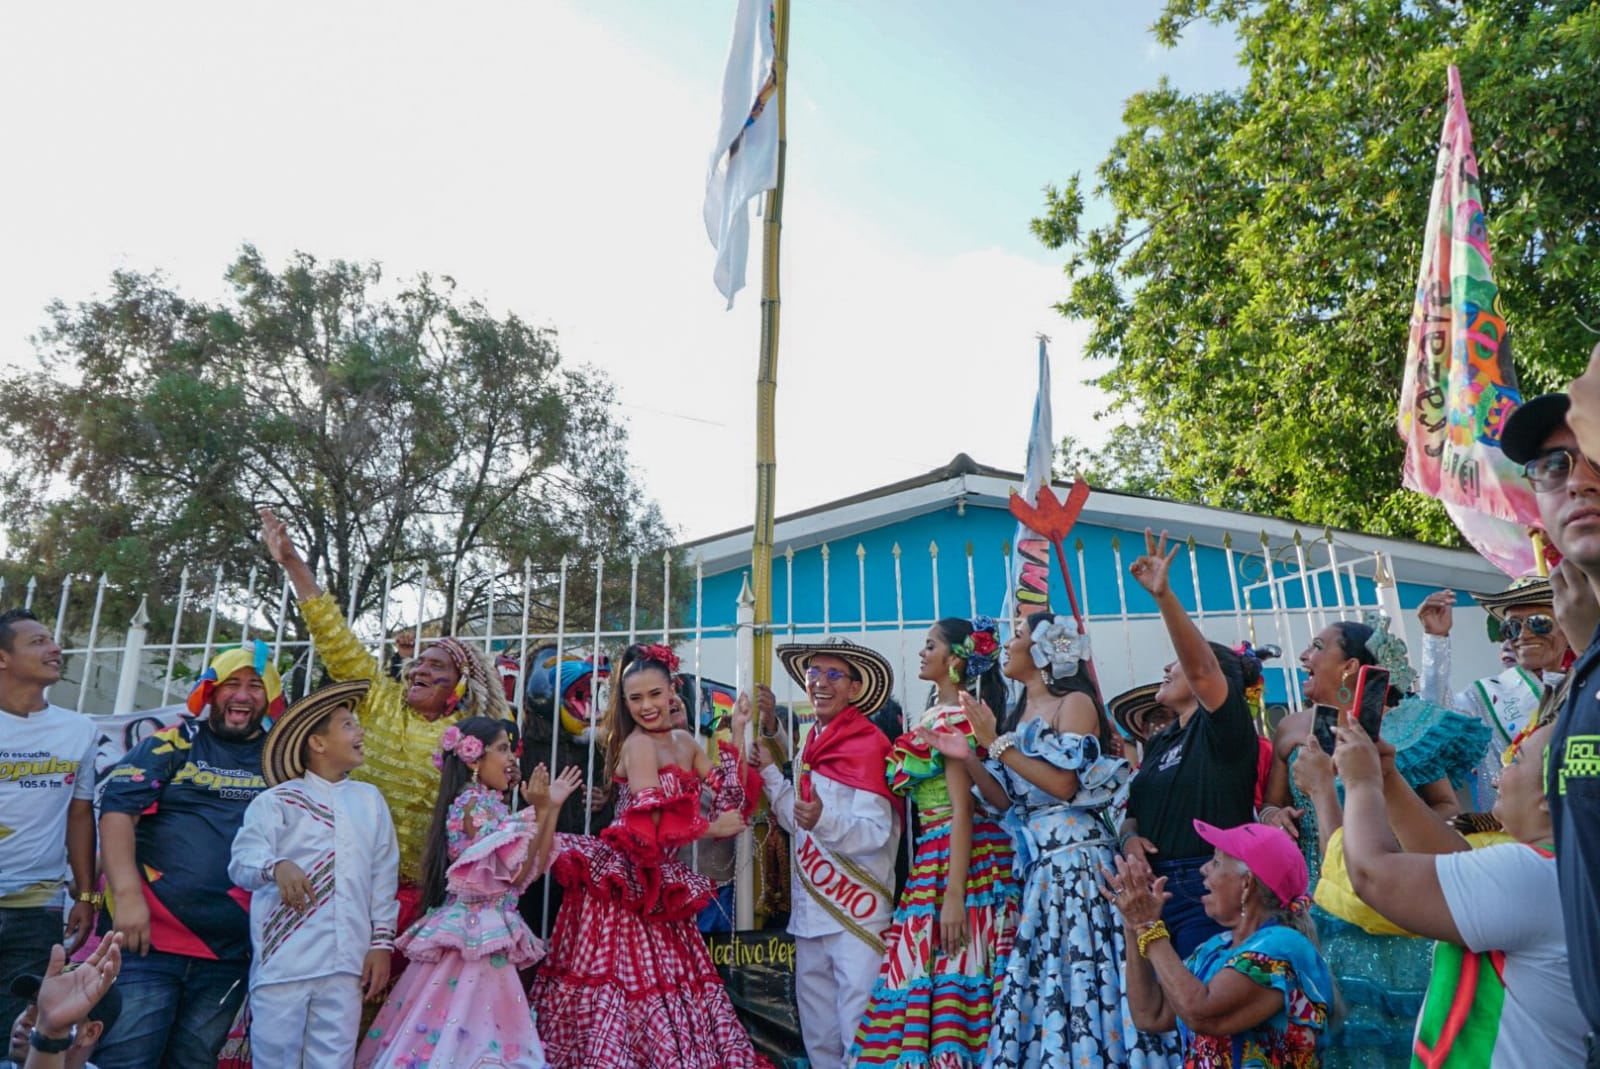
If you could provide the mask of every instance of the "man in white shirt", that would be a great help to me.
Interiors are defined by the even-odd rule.
[[[867,717],[879,709],[892,691],[892,669],[881,653],[836,638],[823,643],[780,646],[776,652],[789,675],[807,690],[817,721],[799,752],[793,784],[785,777],[766,746],[759,747],[763,787],[780,826],[794,838],[789,932],[795,937],[796,997],[807,1055],[814,1069],[840,1069],[865,1011],[884,951],[881,935],[892,922],[894,866],[899,843],[897,808],[884,775],[890,742]]]
[[[48,629],[28,610],[18,609],[0,613],[0,1021],[11,1022],[27,1003],[9,991],[9,979],[20,974],[37,975],[45,969],[52,945],[63,941],[63,912],[69,866],[76,898],[67,921],[65,943],[70,954],[91,931],[100,897],[94,893],[95,835],[93,803],[96,733],[90,718],[47,703],[46,689],[61,678],[62,650]]]
[[[1438,940],[1428,992],[1416,1027],[1416,1051],[1424,1064],[1492,1065],[1497,1069],[1532,1069],[1582,1065],[1586,1024],[1569,977],[1567,940],[1561,913],[1551,816],[1542,775],[1553,728],[1547,725],[1518,738],[1507,756],[1493,813],[1514,841],[1473,849],[1408,788],[1394,767],[1391,745],[1383,755],[1359,726],[1340,726],[1334,760],[1345,789],[1343,853],[1354,891],[1381,916],[1413,933]]]
[[[251,801],[233,843],[229,874],[236,884],[252,892],[250,911],[253,956],[250,969],[251,1047],[256,1069],[351,1065],[359,1037],[362,999],[375,1000],[387,985],[397,917],[398,844],[388,805],[375,786],[348,778],[362,763],[362,728],[352,713],[371,685],[360,678],[320,689],[288,708],[268,737],[261,764],[269,788]]]

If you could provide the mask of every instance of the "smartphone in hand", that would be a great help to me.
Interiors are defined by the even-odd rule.
[[[1390,675],[1390,670],[1373,665],[1360,667],[1357,679],[1354,713],[1361,726],[1374,741],[1379,738],[1382,718],[1386,709]]]
[[[1334,751],[1336,742],[1334,732],[1339,716],[1339,710],[1336,706],[1318,704],[1314,708],[1313,736],[1323,751],[1331,756]]]

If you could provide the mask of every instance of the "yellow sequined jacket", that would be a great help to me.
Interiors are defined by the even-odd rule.
[[[300,603],[301,611],[327,673],[336,680],[369,679],[373,685],[355,712],[364,729],[364,762],[352,777],[376,785],[385,798],[392,814],[400,848],[400,879],[404,882],[418,883],[423,850],[439,787],[439,774],[430,760],[444,731],[460,717],[450,715],[434,721],[425,720],[404,703],[404,685],[389,677],[349,627],[331,595],[325,593]]]

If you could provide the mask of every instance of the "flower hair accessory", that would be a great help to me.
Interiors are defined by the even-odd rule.
[[[465,763],[470,763],[478,760],[482,757],[484,750],[482,741],[474,736],[463,733],[458,725],[450,725],[441,736],[438,749],[432,754],[432,762],[435,768],[442,771],[445,753],[454,753],[457,758]]]
[[[1072,617],[1056,616],[1037,624],[1030,636],[1031,644],[1030,653],[1035,665],[1054,680],[1060,680],[1076,674],[1081,663],[1090,659],[1090,639]]]
[[[1365,642],[1365,646],[1375,659],[1377,665],[1388,670],[1390,674],[1390,685],[1403,694],[1413,690],[1417,675],[1410,665],[1405,641],[1391,632],[1391,622],[1387,614],[1369,610],[1363,614],[1362,622],[1372,629],[1372,633]]]
[[[680,660],[671,647],[663,644],[645,644],[640,646],[641,654],[636,664],[645,661],[658,663],[667,668],[668,674],[674,676],[679,672]]]
[[[951,655],[965,662],[965,679],[975,679],[981,677],[995,665],[999,647],[996,622],[990,616],[980,615],[969,621],[973,631],[965,640],[950,647]],[[961,676],[952,665],[950,672],[952,682],[961,682]]]

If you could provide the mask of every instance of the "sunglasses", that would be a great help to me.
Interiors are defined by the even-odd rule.
[[[1528,462],[1523,467],[1523,474],[1537,492],[1556,492],[1565,489],[1580,453],[1564,448],[1555,448]],[[1593,473],[1600,476],[1600,466],[1593,460],[1585,456],[1583,458]]]
[[[1547,636],[1553,633],[1557,624],[1552,616],[1544,614],[1532,614],[1525,617],[1506,619],[1501,626],[1501,632],[1504,639],[1516,641],[1525,630],[1536,636]]]
[[[854,678],[850,673],[836,669],[830,668],[826,669],[811,667],[806,669],[805,677],[808,682],[815,682],[823,679],[835,684]]]

